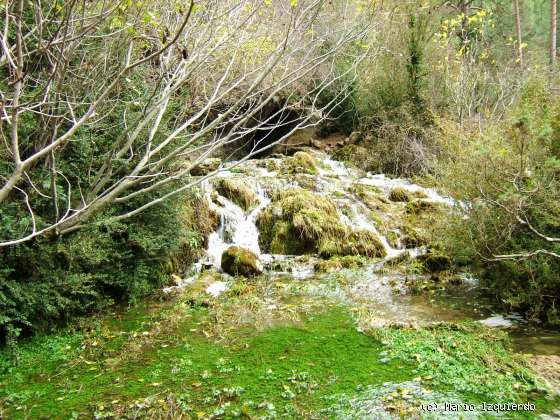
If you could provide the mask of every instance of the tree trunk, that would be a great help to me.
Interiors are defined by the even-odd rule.
[[[522,68],[523,64],[523,46],[522,42],[521,21],[519,5],[519,0],[513,0],[513,4],[515,19],[516,32],[517,42],[518,56],[519,64]]]
[[[550,63],[553,67],[556,63],[557,34],[557,0],[551,0],[551,15],[550,38]]]

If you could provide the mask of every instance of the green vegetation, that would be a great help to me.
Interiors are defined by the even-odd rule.
[[[440,176],[447,189],[460,199],[472,203],[442,228],[445,236],[444,243],[456,258],[472,262],[495,295],[510,308],[523,311],[531,318],[540,318],[552,324],[558,324],[557,297],[560,292],[560,259],[557,238],[560,225],[559,211],[560,187],[557,176],[560,156],[557,149],[559,135],[558,122],[560,115],[558,101],[548,90],[544,80],[535,80],[526,87],[517,105],[504,120],[487,128],[482,136],[475,132],[465,132],[457,127],[448,129],[443,140],[449,154],[440,160]]]
[[[535,402],[537,413],[505,413],[506,418],[534,418],[559,406],[559,355],[516,354],[505,331],[472,320],[511,310],[545,327],[560,327],[560,107],[556,41],[558,1],[478,0],[312,0],[80,1],[33,2],[6,0],[0,10],[0,206],[0,418],[303,418],[423,418],[422,402]],[[435,199],[435,192],[394,180],[395,188],[372,172],[435,187],[446,199]],[[470,297],[477,278],[485,297]],[[261,190],[271,199],[261,212]],[[256,242],[255,217],[261,254],[252,251]],[[223,196],[239,207],[223,206]],[[348,163],[349,171],[329,158]]]
[[[103,223],[85,228],[73,235],[45,238],[31,244],[25,244],[0,249],[0,257],[3,263],[0,272],[0,315],[1,339],[11,342],[19,336],[47,330],[54,324],[67,320],[74,316],[101,310],[115,302],[134,301],[169,282],[171,274],[178,272],[192,264],[200,255],[205,243],[205,235],[214,230],[217,223],[200,197],[192,196],[170,205],[157,207],[125,223]],[[11,225],[6,224],[3,231],[10,229]]]
[[[387,357],[392,361],[396,359],[414,364],[416,373],[432,383],[433,385],[446,387],[464,395],[472,395],[486,401],[515,401],[521,393],[534,392],[544,399],[542,386],[528,366],[527,360],[520,356],[512,355],[508,348],[507,333],[487,329],[475,323],[465,323],[461,324],[443,324],[427,328],[416,329],[393,327],[374,330],[370,333],[388,347]]]
[[[348,400],[369,387],[383,389],[382,384],[421,380],[425,389],[450,392],[466,401],[516,401],[530,396],[541,410],[550,406],[525,360],[508,353],[506,336],[473,324],[447,325],[418,329],[392,327],[368,331],[371,336],[357,331],[353,320],[343,308],[319,301],[315,312],[299,314],[299,319],[274,325],[260,332],[249,326],[229,324],[240,317],[239,305],[253,312],[261,296],[248,285],[240,284],[225,297],[202,306],[191,306],[190,292],[180,299],[138,307],[83,324],[82,329],[47,337],[38,337],[19,346],[16,365],[11,353],[5,351],[0,355],[1,413],[11,418],[47,416],[51,418],[94,416],[163,416],[170,413],[208,418],[213,415],[238,416],[282,416],[290,418],[310,417],[331,410],[334,402]],[[391,401],[384,397],[381,404],[391,407]]]
[[[182,318],[169,329],[164,315],[153,313],[147,317],[143,311],[135,310],[123,315],[122,320],[104,321],[88,334],[72,334],[55,338],[39,339],[19,349],[19,366],[13,368],[5,353],[1,360],[3,414],[15,418],[26,416],[58,418],[91,414],[102,415],[163,414],[173,411],[187,415],[205,417],[223,411],[229,416],[244,413],[248,415],[284,415],[290,417],[312,413],[328,406],[329,402],[324,396],[355,393],[356,387],[382,383],[388,380],[403,380],[410,377],[409,366],[397,363],[376,364],[382,345],[354,329],[352,320],[340,309],[312,316],[301,325],[275,327],[259,334],[249,331],[239,331],[240,341],[234,347],[220,345],[205,337],[200,329],[208,315],[204,309],[182,307],[174,315]]]

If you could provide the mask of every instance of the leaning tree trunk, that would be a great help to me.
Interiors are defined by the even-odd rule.
[[[517,46],[518,52],[517,50],[519,64],[522,68],[523,64],[523,46],[522,42],[521,21],[519,5],[519,0],[513,0],[513,4],[515,19],[516,32],[517,42]]]
[[[557,0],[551,0],[551,14],[550,37],[550,62],[551,66],[555,66],[556,62],[557,35]]]

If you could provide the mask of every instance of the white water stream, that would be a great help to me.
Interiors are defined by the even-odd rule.
[[[220,271],[221,267],[221,259],[223,252],[232,246],[238,246],[253,251],[258,257],[261,254],[258,240],[259,233],[256,224],[256,220],[259,214],[270,202],[263,189],[257,185],[256,191],[258,196],[259,204],[251,211],[247,214],[237,205],[223,196],[216,196],[217,205],[212,199],[212,193],[207,191],[206,195],[210,208],[220,216],[220,225],[217,231],[211,234],[208,239],[208,246],[206,254],[206,261]]]

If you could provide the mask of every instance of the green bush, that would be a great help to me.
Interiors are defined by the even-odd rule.
[[[114,303],[135,300],[168,282],[171,274],[192,261],[203,245],[204,239],[200,232],[211,228],[211,218],[202,206],[202,200],[195,197],[187,197],[175,204],[156,206],[123,223],[103,223],[103,217],[98,218],[99,224],[92,224],[73,234],[59,237],[41,238],[32,242],[0,249],[0,257],[2,264],[0,271],[0,340],[4,341],[23,335],[45,330],[74,316],[99,310]],[[6,236],[14,228],[10,221],[17,220],[17,213],[3,219],[8,223],[2,227],[2,237]]]
[[[560,156],[557,152],[559,135],[560,101],[551,94],[547,81],[538,79],[528,83],[517,104],[503,122],[489,125],[482,135],[478,130],[466,134],[463,127],[455,127],[449,122],[443,125],[445,157],[439,166],[442,182],[456,197],[467,203],[462,213],[455,216],[446,232],[447,244],[458,259],[465,261],[471,260],[493,294],[509,308],[523,311],[531,318],[540,318],[552,324],[560,324],[560,319],[557,308],[560,292],[560,242],[545,238],[560,238]]]

